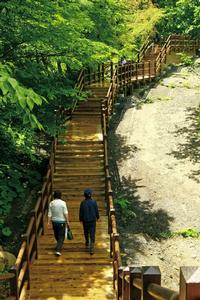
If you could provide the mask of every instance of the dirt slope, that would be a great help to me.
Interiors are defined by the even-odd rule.
[[[121,192],[130,200],[132,212],[127,221],[121,220],[119,229],[122,239],[122,247],[124,251],[124,263],[139,265],[159,265],[162,272],[162,284],[177,291],[178,287],[179,267],[189,265],[200,265],[200,239],[177,236],[165,239],[160,238],[170,233],[189,228],[200,232],[200,160],[200,137],[197,131],[197,111],[200,101],[200,78],[197,72],[192,72],[188,68],[180,67],[161,80],[141,97],[141,90],[137,90],[131,99],[124,107],[124,113],[121,113],[120,122],[113,121],[112,127],[112,147],[116,147],[111,153],[111,161],[116,160],[121,182]],[[140,104],[146,101],[151,103]]]

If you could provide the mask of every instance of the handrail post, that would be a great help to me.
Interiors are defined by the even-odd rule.
[[[142,300],[150,300],[154,299],[150,294],[149,296],[148,289],[148,285],[151,283],[155,283],[160,285],[161,283],[161,275],[159,267],[155,267],[153,266],[151,267],[143,267],[142,280]]]
[[[26,256],[27,266],[27,271],[26,269],[25,275],[24,275],[28,282],[28,289],[30,289],[30,264],[29,249],[29,236],[26,234],[24,234],[20,237],[22,237],[22,240],[26,242],[26,247],[25,252],[26,250],[26,254],[25,258]]]
[[[110,65],[110,82],[112,82],[113,74],[113,63],[111,60]]]
[[[149,81],[151,78],[151,61],[149,59],[148,64],[148,68],[149,66],[148,70],[149,68]]]
[[[82,77],[83,75],[83,81],[82,79],[83,85],[83,89],[85,86],[85,73],[86,73],[84,68],[82,75],[83,73]]]
[[[137,289],[139,288],[134,287],[132,283],[133,283],[133,280],[137,278],[140,279],[142,274],[142,272],[141,268],[132,266],[130,266],[130,285],[129,296],[129,300],[141,300],[141,290]]]
[[[179,300],[195,300],[199,299],[200,295],[200,267],[181,267],[180,274],[180,293]]]
[[[103,62],[102,64],[102,83],[104,81],[105,73],[105,66]]]
[[[155,76],[157,75],[157,60],[155,60],[154,64],[154,68]]]
[[[119,234],[117,233],[111,233],[112,243],[112,248],[113,256],[112,254],[113,260],[113,261],[117,261],[117,265],[119,268],[119,258],[116,251],[115,250],[115,242],[118,241],[119,243]]]
[[[53,142],[53,158],[54,168],[53,172],[56,172],[56,165],[55,154],[57,146],[57,138],[55,138]]]
[[[98,81],[100,84],[101,78],[101,72],[100,74],[101,71],[100,64],[98,64]]]
[[[32,209],[31,214],[34,218],[34,226],[35,240],[34,244],[36,253],[36,257],[35,257],[37,260],[38,256],[38,243],[37,228],[37,215],[35,210],[33,210]]]
[[[88,83],[91,84],[91,71],[89,67],[88,67],[87,71],[88,79]]]
[[[143,68],[142,72],[143,82],[144,84],[145,78],[145,62],[143,60],[142,68]]]
[[[40,208],[42,215],[42,221],[41,219],[42,225],[42,235],[44,235],[45,231],[45,222],[44,207],[44,196],[45,196],[42,192],[41,197],[41,203]],[[47,183],[47,177],[46,179],[46,185]]]
[[[118,269],[117,284],[117,300],[120,300],[120,298],[122,295],[122,281],[121,276],[123,271],[123,267],[119,267]]]
[[[15,276],[10,280],[10,292],[11,296],[13,296],[17,299],[15,300],[19,300],[19,295],[18,280],[19,273],[18,266],[14,265],[10,270],[9,272],[12,273],[14,273]]]
[[[113,253],[114,245],[116,237],[112,234],[112,230],[111,225],[112,227],[112,222],[111,218],[114,214],[115,217],[115,209],[113,208],[111,209],[110,209],[108,217],[109,218],[108,223],[108,232],[110,235],[110,257],[112,258],[114,256]]]
[[[122,275],[122,300],[129,300],[129,292],[130,286],[130,282],[129,280],[129,284],[126,279],[126,278],[128,275],[130,280],[130,270],[130,269],[127,265],[127,267],[123,268]]]

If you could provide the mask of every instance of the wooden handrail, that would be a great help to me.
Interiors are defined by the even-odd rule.
[[[146,51],[151,43],[150,38],[150,36],[148,36],[141,48],[140,48],[137,59],[137,62],[139,62],[143,59],[146,52]]]
[[[55,139],[52,144],[52,151],[50,157],[49,164],[46,177],[44,183],[42,187],[41,193],[38,198],[27,228],[26,232],[23,236],[23,241],[20,247],[14,267],[12,268],[9,276],[7,275],[4,280],[10,280],[11,292],[11,296],[15,296],[17,300],[19,300],[24,295],[25,291],[29,288],[30,284],[30,263],[32,263],[37,256],[37,250],[38,252],[37,244],[37,240],[40,235],[44,233],[44,217],[47,211],[48,205],[51,199],[52,195],[52,177],[54,172],[55,166],[55,160],[54,158],[55,154],[55,150],[57,141]]]
[[[150,283],[147,288],[148,293],[155,299],[162,300],[178,300],[179,298],[179,293],[170,289],[163,287],[157,284],[151,283]],[[142,290],[143,285],[142,284],[142,279],[136,278],[130,283],[135,287],[140,290]],[[129,277],[128,276],[124,279],[129,281]],[[122,274],[120,276],[122,279]]]
[[[170,289],[166,288],[156,284],[150,283],[148,287],[148,292],[154,299],[163,300],[178,300],[179,298],[179,293],[176,292]]]

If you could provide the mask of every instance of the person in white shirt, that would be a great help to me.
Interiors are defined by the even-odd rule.
[[[54,235],[57,242],[56,249],[55,248],[56,253],[55,254],[60,257],[62,249],[65,236],[66,223],[68,228],[69,226],[68,211],[65,201],[61,200],[62,195],[60,191],[56,190],[58,191],[54,191],[54,200],[50,202],[48,212],[48,227],[50,227],[50,223],[52,222],[53,229],[54,231]]]

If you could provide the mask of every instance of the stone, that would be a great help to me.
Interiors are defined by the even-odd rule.
[[[16,258],[12,253],[5,251],[0,251],[0,271],[2,272],[5,268],[9,269],[10,268],[15,264]]]

